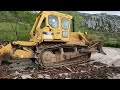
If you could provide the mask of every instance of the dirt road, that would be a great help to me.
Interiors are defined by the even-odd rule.
[[[113,65],[118,67],[119,65],[120,67],[120,48],[104,47],[103,48],[103,49],[107,55],[105,55],[98,53],[92,53],[91,59],[94,59],[96,61],[100,61],[102,63],[109,64],[107,65],[112,66]]]

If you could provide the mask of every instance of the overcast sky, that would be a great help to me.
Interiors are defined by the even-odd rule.
[[[82,13],[88,13],[93,14],[104,13],[114,15],[119,15],[120,17],[120,11],[79,11]]]

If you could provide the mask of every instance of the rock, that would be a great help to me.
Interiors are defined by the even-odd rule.
[[[12,79],[17,79],[19,77],[15,77]]]
[[[32,72],[31,75],[33,78],[38,78],[38,73],[34,72]]]
[[[87,72],[82,70],[81,69],[81,73]]]
[[[70,74],[66,73],[61,73],[57,75],[61,76],[60,77],[64,76],[68,76]]]
[[[64,79],[71,79],[67,76],[71,75],[68,73],[62,73],[58,74],[59,76],[59,78]]]
[[[120,79],[120,74],[115,75],[113,78],[110,79]]]
[[[38,78],[42,79],[43,77],[44,79],[44,76],[40,74],[38,74]]]
[[[64,73],[65,77],[66,76],[70,75],[68,73]]]
[[[33,73],[35,71],[33,70],[29,71]]]
[[[32,77],[28,74],[26,75],[22,75],[21,78],[24,79],[32,79]]]
[[[15,75],[19,75],[22,74],[17,71],[15,71]]]
[[[61,73],[57,75],[61,76],[59,77],[62,77],[63,73]]]
[[[81,26],[84,26],[90,29],[98,30],[111,31],[109,30],[116,31],[120,31],[120,16],[114,15],[108,15],[105,13],[98,14],[94,14],[80,13],[80,15],[84,18],[81,22]]]
[[[43,74],[45,79],[51,79],[50,75],[44,74]]]
[[[68,77],[66,78],[64,79],[72,79]]]
[[[97,68],[96,69],[100,68],[100,66],[94,65],[93,67]]]

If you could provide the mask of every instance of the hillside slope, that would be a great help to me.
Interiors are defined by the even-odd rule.
[[[7,41],[22,40],[29,40],[29,33],[34,23],[36,16],[36,14],[28,11],[0,11],[0,33],[1,31],[0,36],[0,41]]]
[[[80,22],[82,23],[80,23],[81,27],[85,27],[89,30],[88,32],[92,34],[95,34],[96,38],[95,36],[95,39],[100,40],[102,40],[103,41],[105,46],[120,47],[120,36],[119,38],[120,34],[120,16],[114,15],[108,15],[104,13],[98,14],[94,14],[80,13],[80,17],[81,15],[84,19]]]
[[[90,29],[98,30],[105,31],[114,31],[119,32],[120,30],[120,16],[114,15],[107,15],[106,13],[96,14],[90,14],[80,13],[81,16],[85,18],[84,19],[81,23],[81,25],[89,28]]]
[[[120,47],[120,28],[120,17],[115,15],[99,14],[88,14],[80,13],[77,11],[58,11],[60,12],[71,15],[74,17],[75,21],[75,31],[88,32],[87,39],[91,38],[95,40],[102,40],[105,44],[103,45],[108,46]],[[30,32],[35,21],[36,15],[38,14],[31,12],[33,11],[0,11],[0,41],[6,41],[23,40],[29,40],[29,32]]]

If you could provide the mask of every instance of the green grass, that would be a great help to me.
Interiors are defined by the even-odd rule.
[[[6,31],[10,30],[14,30],[16,27],[16,30],[30,30],[31,28],[31,26],[29,24],[19,23],[16,25],[16,23],[3,22],[2,24],[0,21],[0,30],[5,30],[3,31],[8,30]]]
[[[16,36],[15,32],[6,32],[0,33],[0,41],[9,41],[22,40],[29,40],[29,32],[27,31],[19,31],[17,37]]]
[[[29,40],[29,32],[31,31],[22,32],[24,31],[20,32],[19,32],[17,40],[21,40],[22,42],[22,40],[27,41]]]
[[[29,40],[29,33],[31,30],[31,26],[28,24],[23,24],[21,23],[17,24],[17,26],[15,30],[16,23],[10,23],[12,24],[5,22],[4,23],[0,23],[0,41],[9,41],[22,40]],[[16,33],[14,32],[17,32],[18,34],[16,39]],[[13,25],[14,28],[12,28]]]
[[[113,47],[120,48],[120,32],[106,32],[98,31],[90,30],[88,36],[88,38],[92,38],[94,40],[99,40],[103,41],[104,45],[104,46],[109,47]],[[93,35],[93,33],[94,33],[94,34]]]
[[[89,32],[89,30],[88,29],[84,27],[81,27],[77,30],[75,31],[79,31],[83,33],[85,32]]]

